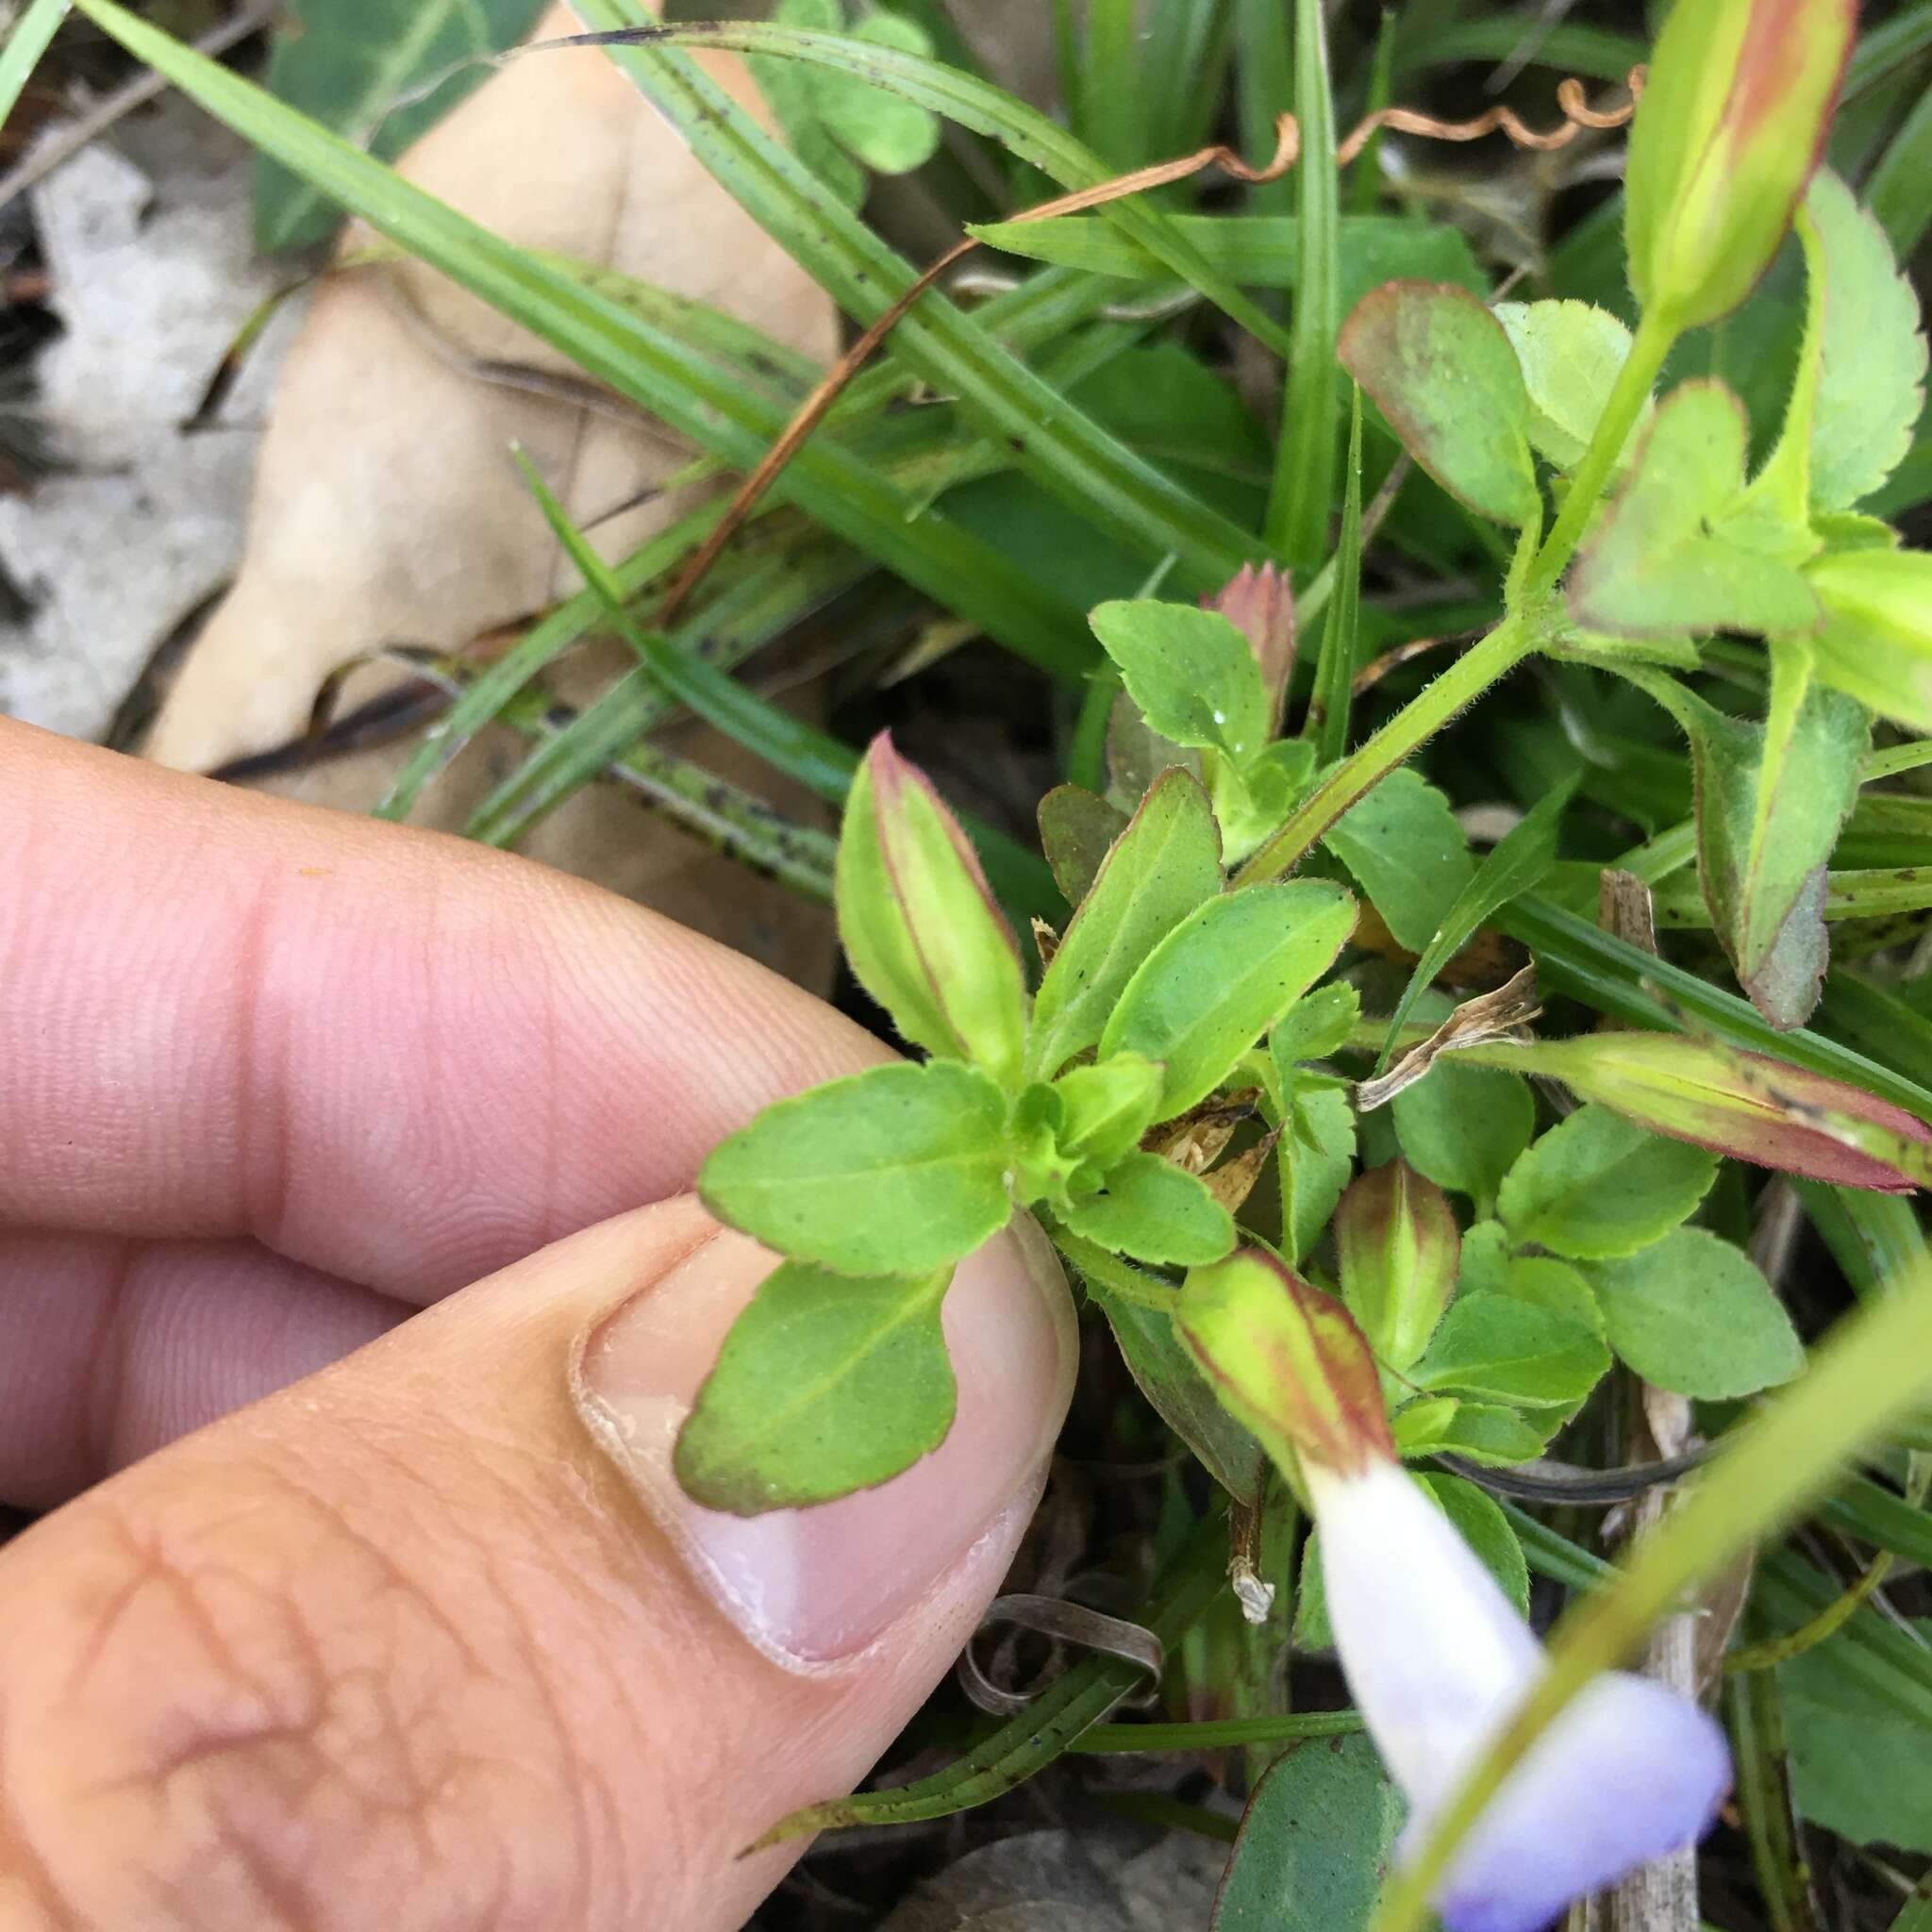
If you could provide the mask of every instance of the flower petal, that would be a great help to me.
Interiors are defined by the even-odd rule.
[[[1515,1708],[1542,1667],[1542,1654],[1532,1633],[1446,1516],[1397,1463],[1375,1460],[1358,1474],[1341,1474],[1304,1458],[1303,1471],[1319,1522],[1324,1585],[1338,1651],[1357,1705],[1391,1773],[1416,1811],[1426,1811],[1447,1794],[1486,1738]]]
[[[1696,1842],[1709,1827],[1732,1780],[1728,1752],[1720,1727],[1698,1707],[1656,1683],[1617,1672],[1596,1678],[1542,1735],[1491,1804],[1457,1858],[1435,1903],[1447,1932],[1538,1932],[1575,1898],[1601,1890],[1645,1862]],[[1412,1817],[1397,1858],[1427,1836],[1426,1816]]]

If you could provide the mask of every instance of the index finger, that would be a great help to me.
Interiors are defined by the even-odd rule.
[[[426,1300],[608,1215],[681,1191],[714,1141],[770,1099],[882,1058],[880,1044],[821,1003],[739,955],[583,882],[460,841],[247,794],[0,720],[0,1224],[149,1237],[252,1237],[291,1258],[412,1300]]]

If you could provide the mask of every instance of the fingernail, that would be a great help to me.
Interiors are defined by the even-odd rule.
[[[829,1663],[858,1654],[942,1586],[989,1537],[1018,1538],[1017,1503],[1031,1504],[1070,1396],[1077,1344],[1071,1304],[1057,1257],[1030,1217],[1017,1216],[1010,1228],[959,1265],[941,1315],[958,1388],[955,1422],[941,1447],[889,1482],[825,1505],[745,1518],[705,1509],[686,1497],[671,1469],[675,1437],[732,1322],[776,1262],[770,1251],[735,1233],[722,1230],[634,1296],[586,1339],[573,1384],[579,1413],[722,1609],[760,1650],[793,1668]]]

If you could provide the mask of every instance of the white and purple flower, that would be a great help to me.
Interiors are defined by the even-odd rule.
[[[1324,1585],[1339,1654],[1357,1707],[1410,1812],[1397,1858],[1412,1856],[1441,1808],[1545,1668],[1541,1645],[1451,1523],[1395,1461],[1375,1456],[1352,1472],[1303,1458],[1302,1472],[1320,1528]],[[1641,1864],[1698,1841],[1712,1823],[1732,1779],[1722,1729],[1697,1706],[1647,1679],[1612,1672],[1599,1676],[1555,1720],[1503,1785],[1458,1852],[1434,1902],[1448,1932],[1541,1932],[1574,1899],[1602,1889]]]

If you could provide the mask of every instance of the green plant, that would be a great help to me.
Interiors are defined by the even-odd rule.
[[[1468,1641],[1505,1655],[1450,1750],[1399,1762],[1415,1815],[1386,1923],[1403,1926],[1457,1871],[1458,1831],[1511,1870],[1533,1863],[1503,1828],[1514,1762],[1554,1792],[1564,1707],[1683,1590],[1787,1521],[1861,1444],[1922,1456],[1927,1257],[1904,1193],[1932,1181],[1932,1008],[1915,948],[1932,907],[1932,808],[1915,782],[1932,729],[1932,561],[1899,533],[1931,490],[1919,307],[1890,239],[1924,227],[1901,150],[1880,156],[1889,234],[1821,152],[1847,58],[1853,108],[1932,45],[1932,9],[1907,9],[1856,52],[1849,0],[1680,0],[1631,130],[1621,257],[1609,214],[1562,239],[1528,300],[1501,300],[1460,228],[1340,189],[1343,152],[1321,7],[1207,8],[1197,35],[1155,11],[1191,101],[1141,112],[1120,8],[1068,39],[1071,130],[928,52],[933,26],[791,5],[774,25],[650,25],[626,0],[583,0],[584,20],[718,176],[863,325],[891,314],[914,273],[855,212],[858,163],[911,166],[945,120],[1038,199],[1040,177],[1091,201],[1052,220],[975,222],[988,243],[1046,267],[975,312],[928,290],[776,477],[765,547],[726,552],[667,631],[668,588],[721,515],[707,508],[607,569],[534,481],[588,584],[487,673],[447,664],[457,707],[397,789],[398,814],[482,722],[515,723],[535,748],[474,829],[504,843],[570,788],[624,767],[678,703],[843,810],[837,846],[690,774],[663,773],[664,808],[720,841],[833,903],[854,975],[920,1057],[780,1102],[718,1148],[699,1180],[709,1208],[785,1257],[737,1324],[677,1441],[677,1474],[699,1502],[738,1512],[805,1507],[891,1477],[943,1439],[953,1409],[941,1315],[953,1266],[1022,1209],[1037,1214],[1109,1328],[1145,1400],[1228,1496],[1244,1604],[1265,1615],[1272,1584],[1304,1651],[1339,1643],[1368,1722],[1391,1735],[1363,1602],[1366,1549],[1436,1550]],[[700,471],[753,469],[815,380],[737,324],[509,247],[105,0],[76,7],[297,173],[691,438]],[[957,815],[886,734],[862,757],[751,694],[732,668],[822,596],[886,575],[1057,680],[1065,782],[1039,804],[1043,859]],[[1641,1389],[1698,1403],[1724,1463],[1543,1658],[1520,1624],[1528,1563],[1579,1590],[1601,1581],[1586,1555],[1473,1485],[1573,1443],[1606,1449]],[[1247,76],[1290,73],[1307,150],[1294,190],[1229,214],[1191,205],[1174,171],[1145,197],[1109,198],[1108,175],[1206,126],[1230,47]],[[934,1814],[989,1795],[1074,1743],[1133,1680],[1098,1658],[935,1781],[802,1813],[794,1826]],[[1817,1308],[1797,1310],[1748,1249],[1765,1173],[1788,1175],[1869,1311],[1807,1370]],[[1814,1654],[1932,1726],[1932,1668],[1856,1599]],[[1205,1674],[1232,1714],[1189,1730],[1199,1746],[1302,1738],[1233,1630]],[[538,681],[557,654],[599,627],[631,642],[638,669],[583,716],[559,724]],[[1145,1621],[1172,1644],[1208,1624],[1225,1531],[1195,1497],[1196,1528]],[[1202,353],[1238,326],[1281,356],[1288,406],[1273,443]],[[1393,1816],[1388,1787],[1357,1753],[1344,1774],[1374,1795],[1333,1892],[1358,1925]],[[1693,1833],[1722,1774],[1698,1726],[1643,1706],[1703,1772],[1620,1862]],[[757,59],[791,144],[764,136],[682,51],[708,42]],[[1879,1551],[1929,1536],[1919,1461],[1849,1528]],[[1788,1551],[1764,1566],[1759,1608],[1790,1625],[1831,1606],[1830,1581]],[[1613,76],[1639,49],[1573,27],[1549,54]],[[1479,861],[1458,810],[1502,791],[1520,810]],[[1264,1580],[1241,1540],[1269,1511],[1289,1524]],[[1464,958],[1506,935],[1527,946],[1534,980]],[[1479,636],[1419,689],[1407,652]],[[1426,59],[1397,13],[1381,72]],[[1637,909],[1591,924],[1606,875]],[[1573,1003],[1534,1036],[1535,986]],[[1893,144],[1918,142],[1922,111],[1899,98]],[[1257,1791],[1257,1843],[1291,1779]],[[1777,1781],[1746,1776],[1754,1830]],[[1419,616],[1391,592],[1401,573],[1425,585]],[[1578,1857],[1569,1890],[1620,1869]]]

